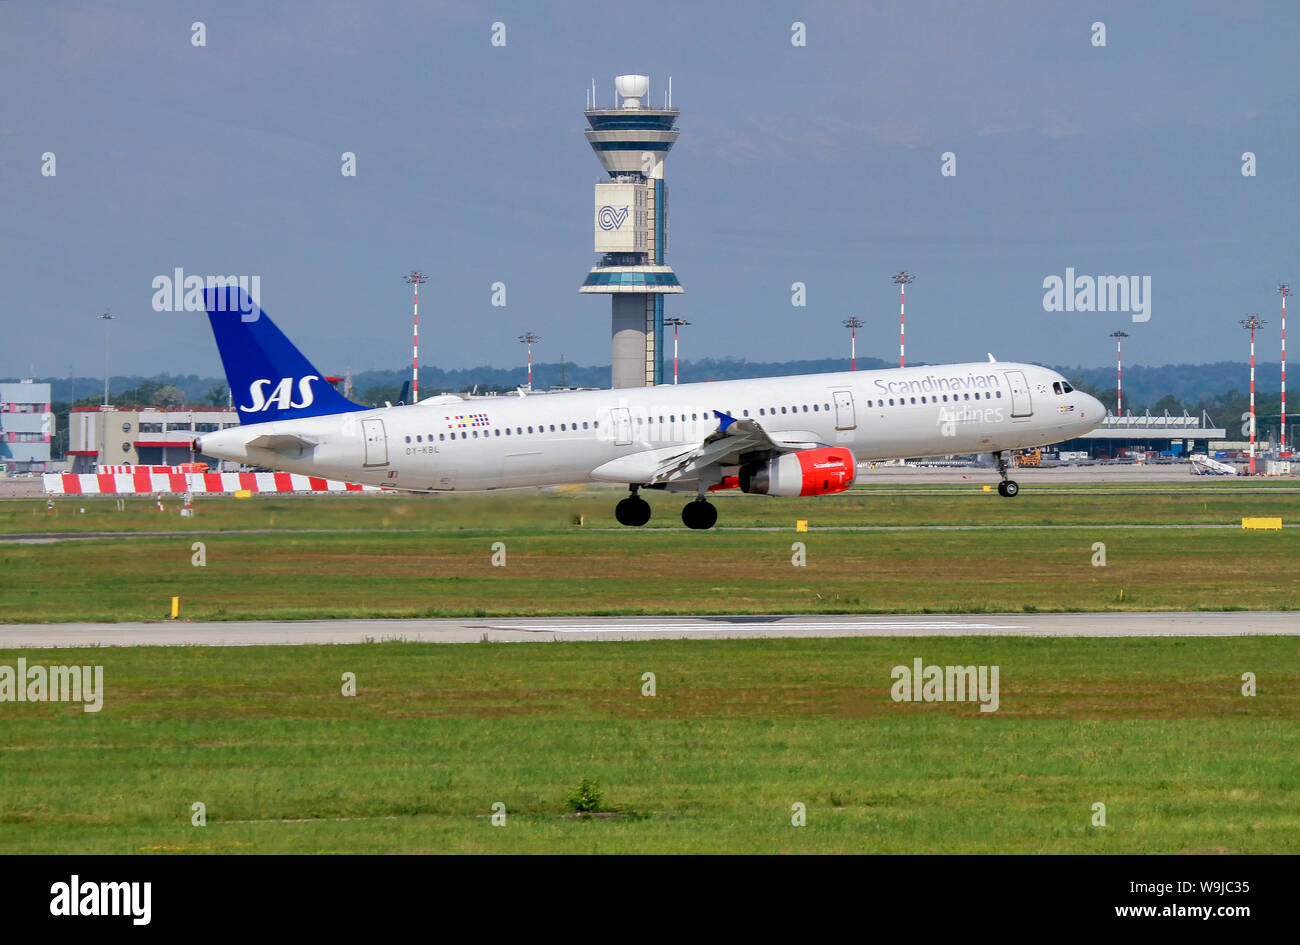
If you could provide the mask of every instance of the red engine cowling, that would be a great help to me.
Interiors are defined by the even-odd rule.
[[[742,491],[746,493],[791,497],[830,494],[841,492],[851,487],[855,481],[856,459],[850,450],[837,446],[776,455],[760,463],[747,464],[740,469],[739,484]]]

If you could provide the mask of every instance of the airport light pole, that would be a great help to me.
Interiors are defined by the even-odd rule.
[[[1255,336],[1256,330],[1263,327],[1267,322],[1258,318],[1257,314],[1253,313],[1240,320],[1241,325],[1250,330],[1250,392],[1249,396],[1250,412],[1250,439],[1249,474],[1254,475],[1256,470],[1256,420],[1255,397]]]
[[[107,408],[109,401],[109,324],[115,317],[113,314],[106,312],[96,317],[104,321],[105,336],[104,345],[105,375],[103,405]]]
[[[1122,330],[1118,330],[1109,334],[1109,337],[1115,338],[1117,342],[1117,417],[1122,417],[1122,339],[1130,335]]]
[[[856,367],[856,328],[863,327],[864,323],[860,318],[854,316],[842,321],[843,326],[851,328],[851,371],[855,371]]]
[[[540,336],[530,331],[528,331],[518,337],[519,342],[527,344],[528,357],[527,390],[532,391],[532,359],[531,348],[533,344],[540,340]]]
[[[674,332],[674,385],[678,384],[678,330],[680,326],[690,326],[690,322],[679,317],[674,316],[664,318],[664,324],[673,326]]]
[[[906,285],[914,281],[916,276],[905,271],[901,271],[892,277],[892,281],[900,286],[900,367],[905,367],[905,291]]]
[[[420,284],[427,282],[429,277],[425,274],[417,270],[413,270],[407,274],[403,276],[404,281],[413,286],[413,367],[411,403],[419,403],[418,386],[418,293]]]
[[[1282,283],[1277,286],[1277,291],[1282,295],[1281,322],[1281,401],[1280,454],[1285,454],[1287,450],[1286,403],[1286,298],[1290,293],[1289,284]]]

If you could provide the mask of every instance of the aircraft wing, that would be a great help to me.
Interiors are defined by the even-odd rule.
[[[753,453],[792,452],[825,445],[812,438],[814,434],[797,431],[769,435],[756,420],[735,418],[715,410],[714,414],[719,420],[719,427],[695,447],[674,447],[645,451],[621,457],[594,470],[591,475],[597,479],[654,485],[698,478],[700,471],[707,467],[737,465],[742,455]]]

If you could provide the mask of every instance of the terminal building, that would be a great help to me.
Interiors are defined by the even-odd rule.
[[[608,177],[595,185],[593,228],[595,252],[602,254],[579,289],[580,293],[611,296],[612,388],[651,386],[663,382],[664,297],[684,292],[666,258],[668,246],[668,191],[664,170],[665,158],[680,133],[674,128],[679,112],[671,106],[671,92],[665,95],[665,108],[648,107],[649,77],[638,75],[617,76],[612,108],[597,108],[594,81],[588,99],[586,137]]]
[[[140,407],[91,406],[72,408],[68,456],[72,462],[71,473],[93,473],[98,465],[178,465],[196,460],[205,461],[215,469],[219,466],[218,460],[192,456],[191,449],[194,436],[239,425],[238,413],[231,407]]]
[[[1204,411],[1199,417],[1186,414],[1176,416],[1151,414],[1116,416],[1108,413],[1099,427],[1085,435],[1057,444],[1055,448],[1064,451],[1086,451],[1091,459],[1117,458],[1130,452],[1159,452],[1185,457],[1193,453],[1209,453],[1215,443],[1225,440],[1226,429],[1215,426]]]
[[[9,474],[47,471],[51,458],[51,442],[54,431],[54,416],[51,410],[51,384],[26,380],[16,383],[0,383],[0,472]]]

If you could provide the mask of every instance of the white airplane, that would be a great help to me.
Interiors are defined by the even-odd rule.
[[[718,516],[706,493],[727,488],[774,496],[809,496],[842,492],[853,485],[859,463],[922,456],[991,452],[997,461],[1000,495],[1013,498],[1020,489],[1007,475],[1009,451],[1066,440],[1093,430],[1106,415],[1102,404],[1047,368],[1024,363],[984,362],[638,388],[475,398],[439,394],[416,404],[370,408],[350,402],[332,387],[258,307],[237,288],[207,289],[207,309],[242,424],[197,438],[195,452],[250,465],[425,493],[595,482],[627,483],[631,494],[616,505],[616,520],[627,526],[645,525],[652,511],[638,490],[658,489],[695,494],[682,511],[683,524],[696,529],[711,528]]]

